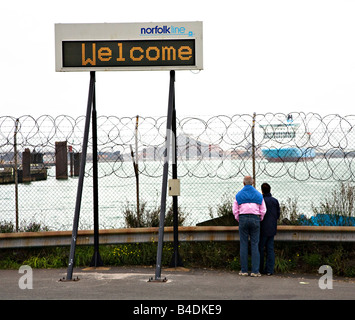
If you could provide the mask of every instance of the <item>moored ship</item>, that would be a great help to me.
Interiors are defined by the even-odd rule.
[[[288,115],[286,120],[275,123],[261,124],[260,126],[264,131],[264,140],[266,140],[266,147],[261,149],[263,156],[270,162],[289,162],[308,161],[313,159],[316,154],[314,148],[310,147],[307,147],[307,143],[302,145],[302,147],[297,147],[296,140],[299,133],[300,124],[293,121],[292,115]],[[310,134],[307,132],[301,132],[306,136],[309,142]]]

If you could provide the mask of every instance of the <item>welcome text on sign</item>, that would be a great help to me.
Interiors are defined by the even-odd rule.
[[[195,65],[195,42],[192,38],[187,40],[145,40],[123,41],[63,41],[63,67],[110,67],[153,66],[168,66],[191,65]]]

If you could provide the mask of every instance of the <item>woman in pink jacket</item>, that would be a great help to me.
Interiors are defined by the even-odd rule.
[[[245,176],[243,182],[244,186],[242,190],[237,193],[233,205],[233,213],[236,219],[239,223],[240,247],[240,252],[241,270],[239,275],[248,276],[248,238],[250,235],[251,247],[251,257],[252,263],[251,276],[256,277],[260,276],[259,268],[260,264],[259,244],[260,230],[260,221],[262,221],[266,211],[266,206],[261,193],[259,192],[252,186],[253,182],[253,178],[249,176]]]

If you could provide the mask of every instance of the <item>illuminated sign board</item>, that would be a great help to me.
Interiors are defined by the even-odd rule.
[[[202,22],[179,22],[175,23],[106,24],[59,24],[55,25],[56,39],[56,71],[106,71],[129,70],[199,70],[203,69],[202,54]]]
[[[195,66],[195,40],[187,40],[151,40],[129,41],[63,41],[63,67],[123,67],[127,66],[131,67],[148,66]]]

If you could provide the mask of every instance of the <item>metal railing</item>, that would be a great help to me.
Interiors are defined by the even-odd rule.
[[[278,226],[277,234],[275,237],[275,241],[290,241],[343,242],[355,242],[355,227],[336,227],[292,226]],[[72,231],[48,231],[46,232],[32,232],[0,234],[0,248],[46,247],[55,246],[67,246],[71,245]],[[239,241],[239,228],[236,226],[211,226],[207,227],[179,227],[179,241]],[[100,244],[104,245],[108,244],[131,243],[158,242],[158,227],[153,228],[107,229],[100,231]],[[82,230],[78,232],[77,245],[94,245],[94,232],[91,230]],[[173,227],[165,227],[164,234],[164,242],[173,242]]]

